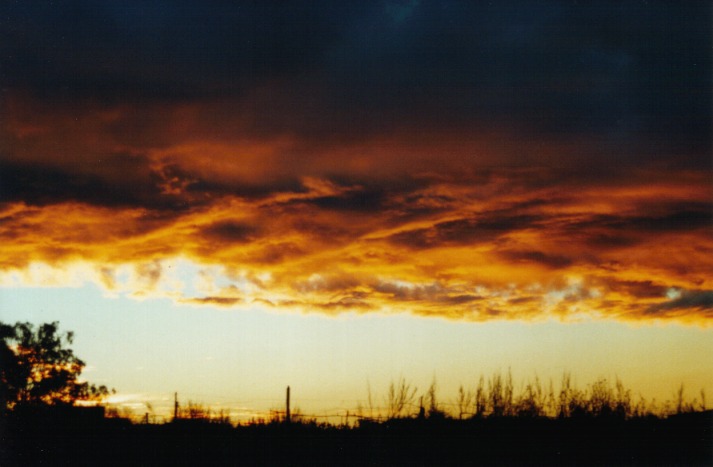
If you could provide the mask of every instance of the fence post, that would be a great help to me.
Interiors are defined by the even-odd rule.
[[[290,386],[287,386],[286,393],[286,414],[285,419],[286,423],[290,423],[291,422],[290,403]]]

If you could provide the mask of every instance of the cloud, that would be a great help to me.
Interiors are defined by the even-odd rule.
[[[391,236],[390,241],[415,248],[427,248],[463,244],[487,243],[511,232],[532,227],[538,220],[537,216],[527,215],[514,215],[500,212],[496,213],[484,213],[483,216],[439,222],[431,227],[401,232]]]
[[[371,286],[372,293],[388,296],[390,300],[401,302],[423,302],[433,304],[456,305],[466,305],[484,298],[474,293],[467,293],[459,287],[449,287],[437,282],[429,284],[417,284],[401,281],[383,281],[383,280]]]
[[[227,307],[235,305],[241,303],[241,299],[232,297],[214,297],[198,297],[181,299],[180,303],[188,304],[205,305],[213,305]]]
[[[377,190],[361,190],[357,191],[353,191],[345,195],[337,196],[328,196],[314,199],[310,202],[323,209],[351,211],[363,211],[368,212],[383,209],[383,204],[386,198],[385,193]]]
[[[504,257],[512,261],[518,262],[519,261],[531,262],[543,265],[550,268],[563,268],[571,265],[574,261],[570,258],[565,256],[547,254],[540,251],[510,251],[504,253]]]
[[[211,238],[217,239],[226,242],[249,242],[255,239],[258,232],[254,226],[242,222],[225,220],[211,225],[203,229],[201,234]]]
[[[139,280],[146,284],[146,288],[150,291],[156,287],[162,276],[162,265],[157,261],[150,263],[141,263],[136,266],[136,274]]]
[[[338,11],[328,4],[292,5],[263,4],[259,6],[233,6],[217,2],[211,5],[185,3],[168,5],[125,5],[118,2],[107,2],[100,5],[82,1],[72,1],[61,5],[25,4],[3,9],[3,14],[13,18],[4,34],[5,50],[13,52],[5,79],[11,85],[33,86],[55,95],[59,93],[72,97],[89,96],[106,100],[127,99],[177,99],[239,92],[259,79],[281,76],[311,68],[335,37],[339,26]]]
[[[401,191],[390,185],[383,191],[381,207],[373,210],[338,209],[312,202],[326,196],[349,198],[362,189],[355,185],[340,185],[337,180],[311,179],[294,191],[281,192],[256,200],[225,195],[181,212],[69,203],[39,206],[7,202],[0,212],[0,236],[6,242],[0,260],[8,284],[48,282],[21,272],[33,264],[45,263],[57,268],[51,283],[61,283],[63,271],[79,260],[94,265],[95,275],[86,278],[116,294],[129,294],[136,297],[167,296],[182,303],[242,306],[266,302],[282,308],[330,312],[391,310],[463,319],[538,319],[553,315],[562,319],[583,314],[645,320],[669,286],[690,290],[711,285],[707,272],[713,265],[704,252],[713,250],[707,231],[693,222],[667,228],[639,219],[680,219],[676,212],[692,212],[696,203],[655,203],[662,195],[694,199],[706,190],[689,180],[673,186],[635,188],[631,183],[616,189],[591,184],[565,197],[546,198],[551,186],[533,190],[528,181],[502,171],[486,183],[468,187],[438,181],[403,185]],[[176,277],[167,266],[175,257],[183,257],[200,267],[216,268],[206,286],[193,292],[182,277],[191,277],[191,271]],[[592,235],[618,236],[622,232],[638,240],[616,247],[592,245]],[[700,307],[690,312],[705,319]],[[576,290],[568,281],[578,277]],[[239,291],[224,288],[229,284],[239,287]],[[421,209],[423,202],[434,208]],[[604,223],[601,212],[609,212]]]
[[[76,200],[101,206],[131,206],[136,207],[141,206],[156,209],[172,209],[179,210],[186,205],[180,198],[162,193],[157,184],[156,176],[149,171],[147,161],[135,156],[123,154],[106,154],[98,169],[108,174],[103,175],[85,167],[79,170],[68,167],[48,167],[5,161],[0,161],[0,193],[5,201],[22,201],[37,205],[45,205],[59,202]],[[118,180],[117,174],[122,174]]]
[[[592,227],[602,228],[611,231],[627,231],[635,233],[640,231],[647,232],[655,232],[688,231],[696,229],[704,229],[713,225],[713,204],[699,206],[697,209],[683,209],[656,216],[641,216],[601,215],[574,226],[575,229],[582,229]]]
[[[333,313],[350,310],[413,313],[457,319],[567,319],[579,315],[632,319],[680,318],[660,302],[667,288],[692,291],[712,289],[713,256],[710,173],[711,107],[710,6],[625,3],[578,5],[568,3],[362,2],[262,3],[236,6],[223,2],[139,5],[75,0],[58,5],[31,3],[0,7],[8,27],[0,31],[4,117],[0,128],[0,284],[62,284],[62,280],[97,283],[110,293],[141,297],[162,296],[183,303],[245,307],[257,304]],[[166,266],[178,260],[192,264],[180,278]],[[704,323],[709,317],[704,306],[685,311]],[[73,273],[76,264],[94,272]]]
[[[33,95],[62,104],[95,101],[114,108],[121,103],[167,105],[227,100],[231,115],[240,114],[245,128],[255,137],[290,133],[311,141],[335,138],[357,140],[409,127],[413,132],[458,129],[514,127],[527,140],[536,135],[554,136],[595,134],[610,163],[618,164],[624,147],[626,160],[666,159],[676,149],[679,163],[701,166],[710,147],[710,70],[708,5],[624,4],[575,5],[558,2],[541,5],[519,1],[485,5],[462,2],[422,2],[395,16],[392,2],[347,3],[317,2],[294,3],[288,6],[264,2],[256,5],[190,4],[128,7],[115,1],[96,3],[74,1],[48,7],[30,3],[2,9],[9,25],[2,34],[4,65],[3,87],[14,94]],[[219,112],[212,117],[224,120],[227,113]]]
[[[653,305],[648,308],[647,312],[652,315],[660,315],[664,316],[668,314],[674,314],[678,312],[684,311],[697,314],[703,314],[709,317],[713,316],[713,290],[688,290],[682,292],[678,297],[659,303]]]
[[[607,282],[607,286],[610,290],[624,293],[637,299],[643,299],[660,298],[664,294],[666,287],[662,284],[658,284],[650,280],[611,280]]]

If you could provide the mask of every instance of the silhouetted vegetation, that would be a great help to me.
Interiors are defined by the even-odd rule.
[[[705,391],[701,390],[698,397],[688,400],[685,395],[684,387],[680,386],[673,395],[673,400],[660,403],[648,401],[642,397],[634,398],[630,389],[626,388],[618,377],[613,383],[605,378],[598,379],[584,388],[576,387],[569,373],[564,373],[557,391],[552,380],[545,386],[538,377],[516,386],[509,371],[506,375],[495,373],[488,380],[482,375],[473,388],[459,387],[455,398],[450,402],[442,402],[438,394],[435,380],[423,394],[418,397],[418,389],[403,378],[390,384],[385,401],[385,407],[373,407],[370,387],[368,411],[360,404],[357,413],[360,419],[376,421],[399,418],[450,418],[459,420],[493,418],[548,418],[557,419],[580,418],[612,418],[625,419],[655,417],[660,418],[679,414],[706,411]]]
[[[56,322],[35,332],[30,325],[3,326],[3,352],[3,383],[13,402],[1,418],[0,466],[48,465],[460,465],[464,464],[509,465],[713,465],[713,411],[705,409],[705,392],[689,402],[681,385],[671,401],[659,404],[635,398],[620,380],[599,379],[580,390],[566,372],[556,389],[552,381],[544,385],[538,378],[516,386],[510,373],[481,377],[473,387],[460,386],[453,400],[441,399],[435,379],[424,392],[403,378],[390,384],[379,408],[369,386],[367,401],[353,415],[354,423],[328,424],[295,409],[288,424],[282,411],[274,410],[269,418],[235,425],[225,409],[215,411],[203,404],[191,401],[177,408],[171,422],[154,424],[148,414],[140,422],[132,423],[113,408],[111,418],[105,416],[103,407],[75,407],[70,403],[92,391],[75,380],[84,364],[63,346],[71,342],[71,335],[59,335]],[[60,378],[52,384],[41,384],[44,378]],[[4,361],[17,365],[7,370]],[[12,358],[33,363],[13,363]],[[59,367],[50,371],[49,364]]]
[[[417,389],[409,384],[403,378],[397,383],[391,382],[387,398],[388,410],[389,418],[396,418],[402,416],[407,407],[413,405]]]
[[[665,418],[649,417],[628,419],[610,418],[565,418],[493,417],[459,420],[446,417],[390,419],[382,422],[365,421],[354,426],[337,426],[313,421],[273,421],[236,426],[199,419],[181,419],[165,424],[132,424],[122,419],[101,419],[65,414],[52,416],[34,414],[21,417],[9,416],[3,437],[0,466],[52,465],[463,465],[711,465],[713,412],[708,411],[676,415]]]
[[[84,362],[78,358],[68,346],[72,344],[73,332],[60,333],[57,322],[42,324],[36,329],[32,324],[19,322],[13,325],[8,325],[0,322],[0,411],[12,410],[19,406],[56,405],[72,405],[78,401],[99,401],[109,394],[109,390],[104,386],[95,386],[85,382],[79,382],[78,378],[85,366]]]
[[[516,390],[510,374],[481,378],[473,390],[461,386],[453,402],[442,402],[435,382],[419,397],[417,388],[402,378],[388,387],[384,408],[373,407],[356,415],[358,422],[335,424],[321,423],[295,409],[290,423],[285,423],[284,412],[274,411],[268,419],[233,425],[226,411],[214,411],[200,403],[188,402],[171,422],[160,424],[130,422],[121,418],[102,418],[102,414],[70,411],[77,408],[45,406],[45,412],[14,410],[3,419],[7,423],[0,465],[187,465],[459,465],[464,464],[535,465],[710,465],[713,461],[713,411],[704,409],[702,400],[687,401],[680,387],[674,400],[660,406],[632,400],[630,391],[618,380],[611,384],[602,378],[579,390],[566,373],[557,392],[551,382],[546,389],[537,378]],[[383,419],[378,414],[380,409],[386,410]]]
[[[178,420],[186,420],[199,421],[213,424],[232,425],[228,411],[226,409],[222,409],[215,411],[203,404],[192,401],[188,401],[187,406],[178,410]]]

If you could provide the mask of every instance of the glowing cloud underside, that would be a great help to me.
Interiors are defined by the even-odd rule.
[[[469,320],[562,318],[671,319],[703,323],[711,318],[713,281],[707,271],[713,270],[710,207],[704,200],[709,194],[704,182],[691,173],[685,183],[614,187],[588,187],[564,194],[526,186],[504,170],[467,184],[468,180],[439,181],[426,176],[403,189],[340,185],[325,179],[304,178],[298,190],[272,193],[253,200],[228,194],[170,212],[133,207],[100,207],[74,201],[40,206],[7,202],[0,216],[5,247],[0,254],[1,280],[5,286],[98,284],[113,294],[128,294],[137,298],[169,297],[181,303],[239,307],[256,305],[327,313],[385,311],[409,311],[416,314]],[[193,195],[178,191],[170,195],[178,199]]]

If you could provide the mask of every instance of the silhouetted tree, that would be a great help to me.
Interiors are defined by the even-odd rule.
[[[0,410],[11,410],[18,405],[71,405],[80,400],[100,400],[110,393],[105,386],[95,386],[85,382],[79,382],[78,378],[85,365],[68,346],[72,344],[73,332],[59,333],[57,322],[43,324],[36,328],[27,322],[10,325],[0,322]]]

